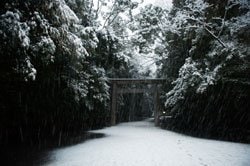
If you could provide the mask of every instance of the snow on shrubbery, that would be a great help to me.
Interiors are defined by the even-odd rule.
[[[22,71],[24,71],[24,75],[27,75],[25,77],[25,81],[28,81],[30,79],[33,81],[35,81],[37,72],[33,65],[31,63],[29,59],[27,58],[25,61],[26,66],[27,68]]]
[[[8,11],[0,16],[0,27],[1,31],[0,35],[2,36],[5,41],[5,43],[1,43],[13,48],[14,49],[18,50],[17,53],[18,55],[19,53],[20,63],[15,67],[14,71],[22,75],[23,75],[25,81],[31,80],[35,80],[37,72],[30,60],[29,56],[26,53],[30,46],[30,36],[29,38],[30,32],[30,28],[26,22],[22,22],[21,20],[22,16],[21,12],[18,10],[13,11]]]
[[[54,0],[52,4],[51,3],[51,8],[52,8],[56,9],[55,14],[56,12],[55,18],[58,22],[62,22],[68,25],[72,24],[79,23],[80,20],[79,19],[76,15],[74,11],[71,10],[69,6],[68,6],[64,0]]]
[[[47,55],[47,54],[52,55],[54,54],[56,50],[56,46],[52,39],[48,36],[41,36],[39,42],[37,43],[33,46],[33,50]]]
[[[192,60],[191,58],[187,58],[185,63],[180,69],[179,74],[179,78],[178,78],[171,84],[174,84],[175,85],[173,89],[166,94],[167,99],[165,103],[165,106],[169,106],[171,107],[175,105],[178,101],[184,99],[185,95],[187,92],[190,86],[193,87],[198,85],[201,81],[201,76],[200,72],[197,67],[197,63]]]
[[[54,73],[53,77],[60,77],[67,85],[67,88],[75,94],[75,101],[79,102],[82,99],[86,99],[88,95],[93,95],[89,93],[91,90],[94,96],[88,96],[92,99],[99,101],[104,104],[106,104],[109,97],[109,87],[107,83],[106,71],[101,66],[87,66],[88,64],[86,59],[90,57],[93,58],[95,50],[98,46],[99,41],[97,37],[97,31],[98,27],[92,26],[92,22],[88,27],[85,22],[90,21],[95,22],[95,20],[87,20],[86,16],[90,18],[92,11],[76,11],[79,3],[90,9],[90,7],[83,1],[57,0],[40,2],[42,6],[30,11],[29,15],[27,16],[24,10],[18,10],[14,8],[20,8],[19,4],[13,3],[13,7],[12,11],[8,11],[0,16],[0,35],[6,42],[5,44],[17,51],[19,61],[17,61],[14,71],[20,75],[26,81],[32,80],[35,81],[37,74],[44,71],[37,71],[36,66],[43,67],[53,66],[53,64],[57,65],[61,63],[62,68],[58,76]],[[95,89],[90,89],[92,85]],[[50,71],[54,72],[58,71]]]
[[[178,78],[173,83],[173,89],[166,94],[166,100],[165,105],[168,107],[172,107],[179,101],[184,99],[188,91],[199,93],[205,92],[208,87],[215,84],[222,76],[220,71],[224,69],[229,62],[235,57],[242,58],[246,57],[250,52],[246,43],[242,43],[238,38],[239,32],[243,33],[247,33],[247,28],[250,24],[250,13],[249,11],[250,7],[249,1],[239,0],[235,0],[229,1],[225,8],[224,18],[211,17],[211,20],[206,20],[206,10],[212,7],[210,4],[204,2],[204,0],[196,0],[184,6],[183,10],[177,10],[174,18],[170,18],[172,25],[166,30],[172,34],[178,34],[178,36],[184,35],[184,40],[192,40],[192,46],[189,52],[188,57],[183,65],[180,69]],[[227,11],[238,5],[242,11],[248,11],[240,15],[229,19],[225,19],[227,15]],[[198,48],[203,47],[199,45],[204,36],[208,36],[212,39],[207,40],[206,45],[210,47],[210,52],[200,52]],[[168,20],[165,25],[169,25]],[[201,56],[197,54],[204,54]]]
[[[76,56],[78,58],[85,58],[83,57],[88,56],[88,53],[84,47],[82,42],[81,38],[80,38],[76,35],[75,34],[70,32],[66,32],[66,38],[65,45],[66,43],[65,51],[66,51],[70,54],[72,54],[72,56]]]
[[[102,68],[95,68],[93,69],[95,73],[98,77],[98,83],[100,87],[101,85],[101,90],[103,91],[96,91],[97,93],[92,97],[95,99],[99,100],[101,102],[105,102],[107,105],[107,101],[109,98],[109,87],[107,83],[108,82],[108,78],[106,77],[105,70]]]
[[[2,29],[3,27],[5,31],[3,35],[6,39],[8,37],[13,41],[11,41],[13,44],[17,42],[18,44],[18,46],[20,46],[26,49],[30,46],[29,31],[30,29],[26,22],[21,22],[22,13],[21,15],[20,11],[16,10],[15,12],[9,11],[8,10],[5,14],[1,15],[1,19],[0,22]]]
[[[90,48],[93,49],[97,48],[99,41],[96,34],[96,29],[95,31],[94,27],[78,27],[80,38],[81,36],[83,44],[86,48]]]

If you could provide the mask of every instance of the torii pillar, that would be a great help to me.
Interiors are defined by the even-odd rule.
[[[159,124],[159,93],[157,85],[154,85],[154,120],[155,126],[158,126]]]
[[[115,83],[113,83],[112,96],[111,111],[111,124],[112,126],[116,125],[116,113],[117,99],[117,84]]]

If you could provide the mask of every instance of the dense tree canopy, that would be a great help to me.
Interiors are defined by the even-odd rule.
[[[249,106],[248,102],[249,98],[249,67],[250,43],[246,36],[249,36],[249,31],[250,19],[249,15],[250,11],[250,2],[242,0],[229,0],[221,1],[199,0],[191,1],[185,0],[177,1],[174,0],[172,9],[169,16],[170,18],[166,20],[170,28],[165,29],[166,42],[167,42],[166,56],[163,56],[161,68],[159,70],[159,75],[165,76],[171,80],[173,80],[172,85],[167,86],[165,100],[165,106],[176,119],[172,127],[190,133],[195,133],[198,135],[205,135],[211,137],[224,137],[232,140],[238,137],[240,139],[247,139],[247,132],[249,129]],[[236,131],[241,134],[235,134]],[[168,87],[172,87],[169,91]],[[190,126],[185,128],[182,126]]]
[[[7,140],[17,134],[21,140],[25,139],[28,130],[34,133],[47,131],[52,136],[65,131],[73,131],[76,129],[85,129],[104,126],[108,124],[109,120],[109,86],[107,81],[107,77],[128,77],[130,72],[130,67],[121,52],[122,42],[119,38],[112,34],[114,30],[107,28],[99,30],[100,25],[97,20],[98,12],[92,5],[93,1],[83,0],[74,1],[68,0],[24,1],[16,0],[12,2],[6,1],[1,1],[0,34],[1,49],[0,53],[1,91],[0,98],[1,112],[1,139]],[[121,11],[120,6],[116,4],[115,14],[109,14],[113,16]],[[8,133],[11,128],[14,133]]]
[[[48,136],[59,136],[65,132],[72,132],[109,125],[110,117],[109,113],[110,87],[107,77],[158,77],[167,78],[161,94],[163,110],[173,117],[172,121],[167,123],[168,128],[174,129],[202,136],[229,138],[234,141],[234,131],[239,131],[241,136],[238,140],[246,140],[250,124],[249,106],[250,60],[249,30],[250,24],[250,2],[245,0],[225,0],[221,1],[205,0],[173,0],[173,7],[169,10],[163,7],[152,5],[141,6],[138,2],[131,0],[15,0],[1,0],[0,5],[0,126],[0,142],[8,142],[10,137],[23,141],[31,136],[38,140],[40,139],[40,132]],[[131,97],[138,102],[139,108],[146,104],[141,101],[144,96]],[[119,103],[125,105],[135,105],[121,101]],[[120,97],[130,99],[130,95]]]

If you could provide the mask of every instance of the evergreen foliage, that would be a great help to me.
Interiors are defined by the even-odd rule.
[[[6,144],[17,141],[40,141],[42,137],[61,137],[62,133],[77,132],[93,128],[97,128],[109,125],[110,119],[109,104],[110,98],[108,77],[159,77],[166,78],[167,82],[163,85],[162,98],[165,111],[174,118],[169,123],[162,123],[164,127],[200,136],[241,141],[249,141],[250,121],[249,104],[250,96],[250,44],[250,2],[246,0],[173,0],[173,5],[170,11],[162,7],[151,5],[141,6],[133,0],[29,0],[1,0],[0,5],[0,127],[0,143]],[[124,111],[126,106],[145,108],[142,98],[146,96],[122,95],[126,102],[118,100],[121,108],[119,120],[124,121],[130,119],[130,113]],[[134,114],[149,114],[150,110],[143,113],[139,111]],[[138,104],[131,104],[131,98],[135,99]]]
[[[28,0],[24,1],[16,0],[11,2],[7,1],[1,1],[0,20],[0,77],[1,83],[0,92],[0,143],[7,143],[12,141],[9,138],[17,139],[13,141],[30,141],[28,140],[39,141],[43,136],[52,137],[56,137],[61,135],[61,133],[72,133],[82,131],[86,129],[101,127],[109,124],[109,88],[107,77],[127,77],[129,74],[129,65],[119,53],[120,48],[119,39],[109,35],[109,30],[105,31],[98,31],[99,26],[95,15],[97,11],[91,6],[92,1],[84,0],[70,1],[72,0],[54,0],[36,1]]]
[[[250,6],[249,1],[239,0],[229,0],[221,1],[199,0],[192,1],[186,0],[174,0],[171,13],[172,18],[167,19],[173,24],[165,32],[168,44],[167,53],[158,74],[165,76],[173,81],[170,89],[166,89],[165,102],[165,106],[168,111],[174,118],[172,122],[168,127],[191,134],[215,138],[219,137],[230,140],[249,141],[249,106],[249,84],[250,80],[249,73],[249,42],[247,38],[242,39],[240,34],[249,35],[250,16],[249,18]]]

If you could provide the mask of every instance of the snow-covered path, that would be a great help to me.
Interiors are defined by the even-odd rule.
[[[204,139],[200,139],[187,136],[164,130],[153,126],[153,123],[146,121],[140,122],[124,123],[113,127],[92,131],[96,133],[104,133],[107,137],[91,140],[74,146],[53,151],[51,155],[53,160],[45,165],[49,166],[201,166],[250,166],[250,145],[246,144],[233,143],[220,141],[216,141]]]

